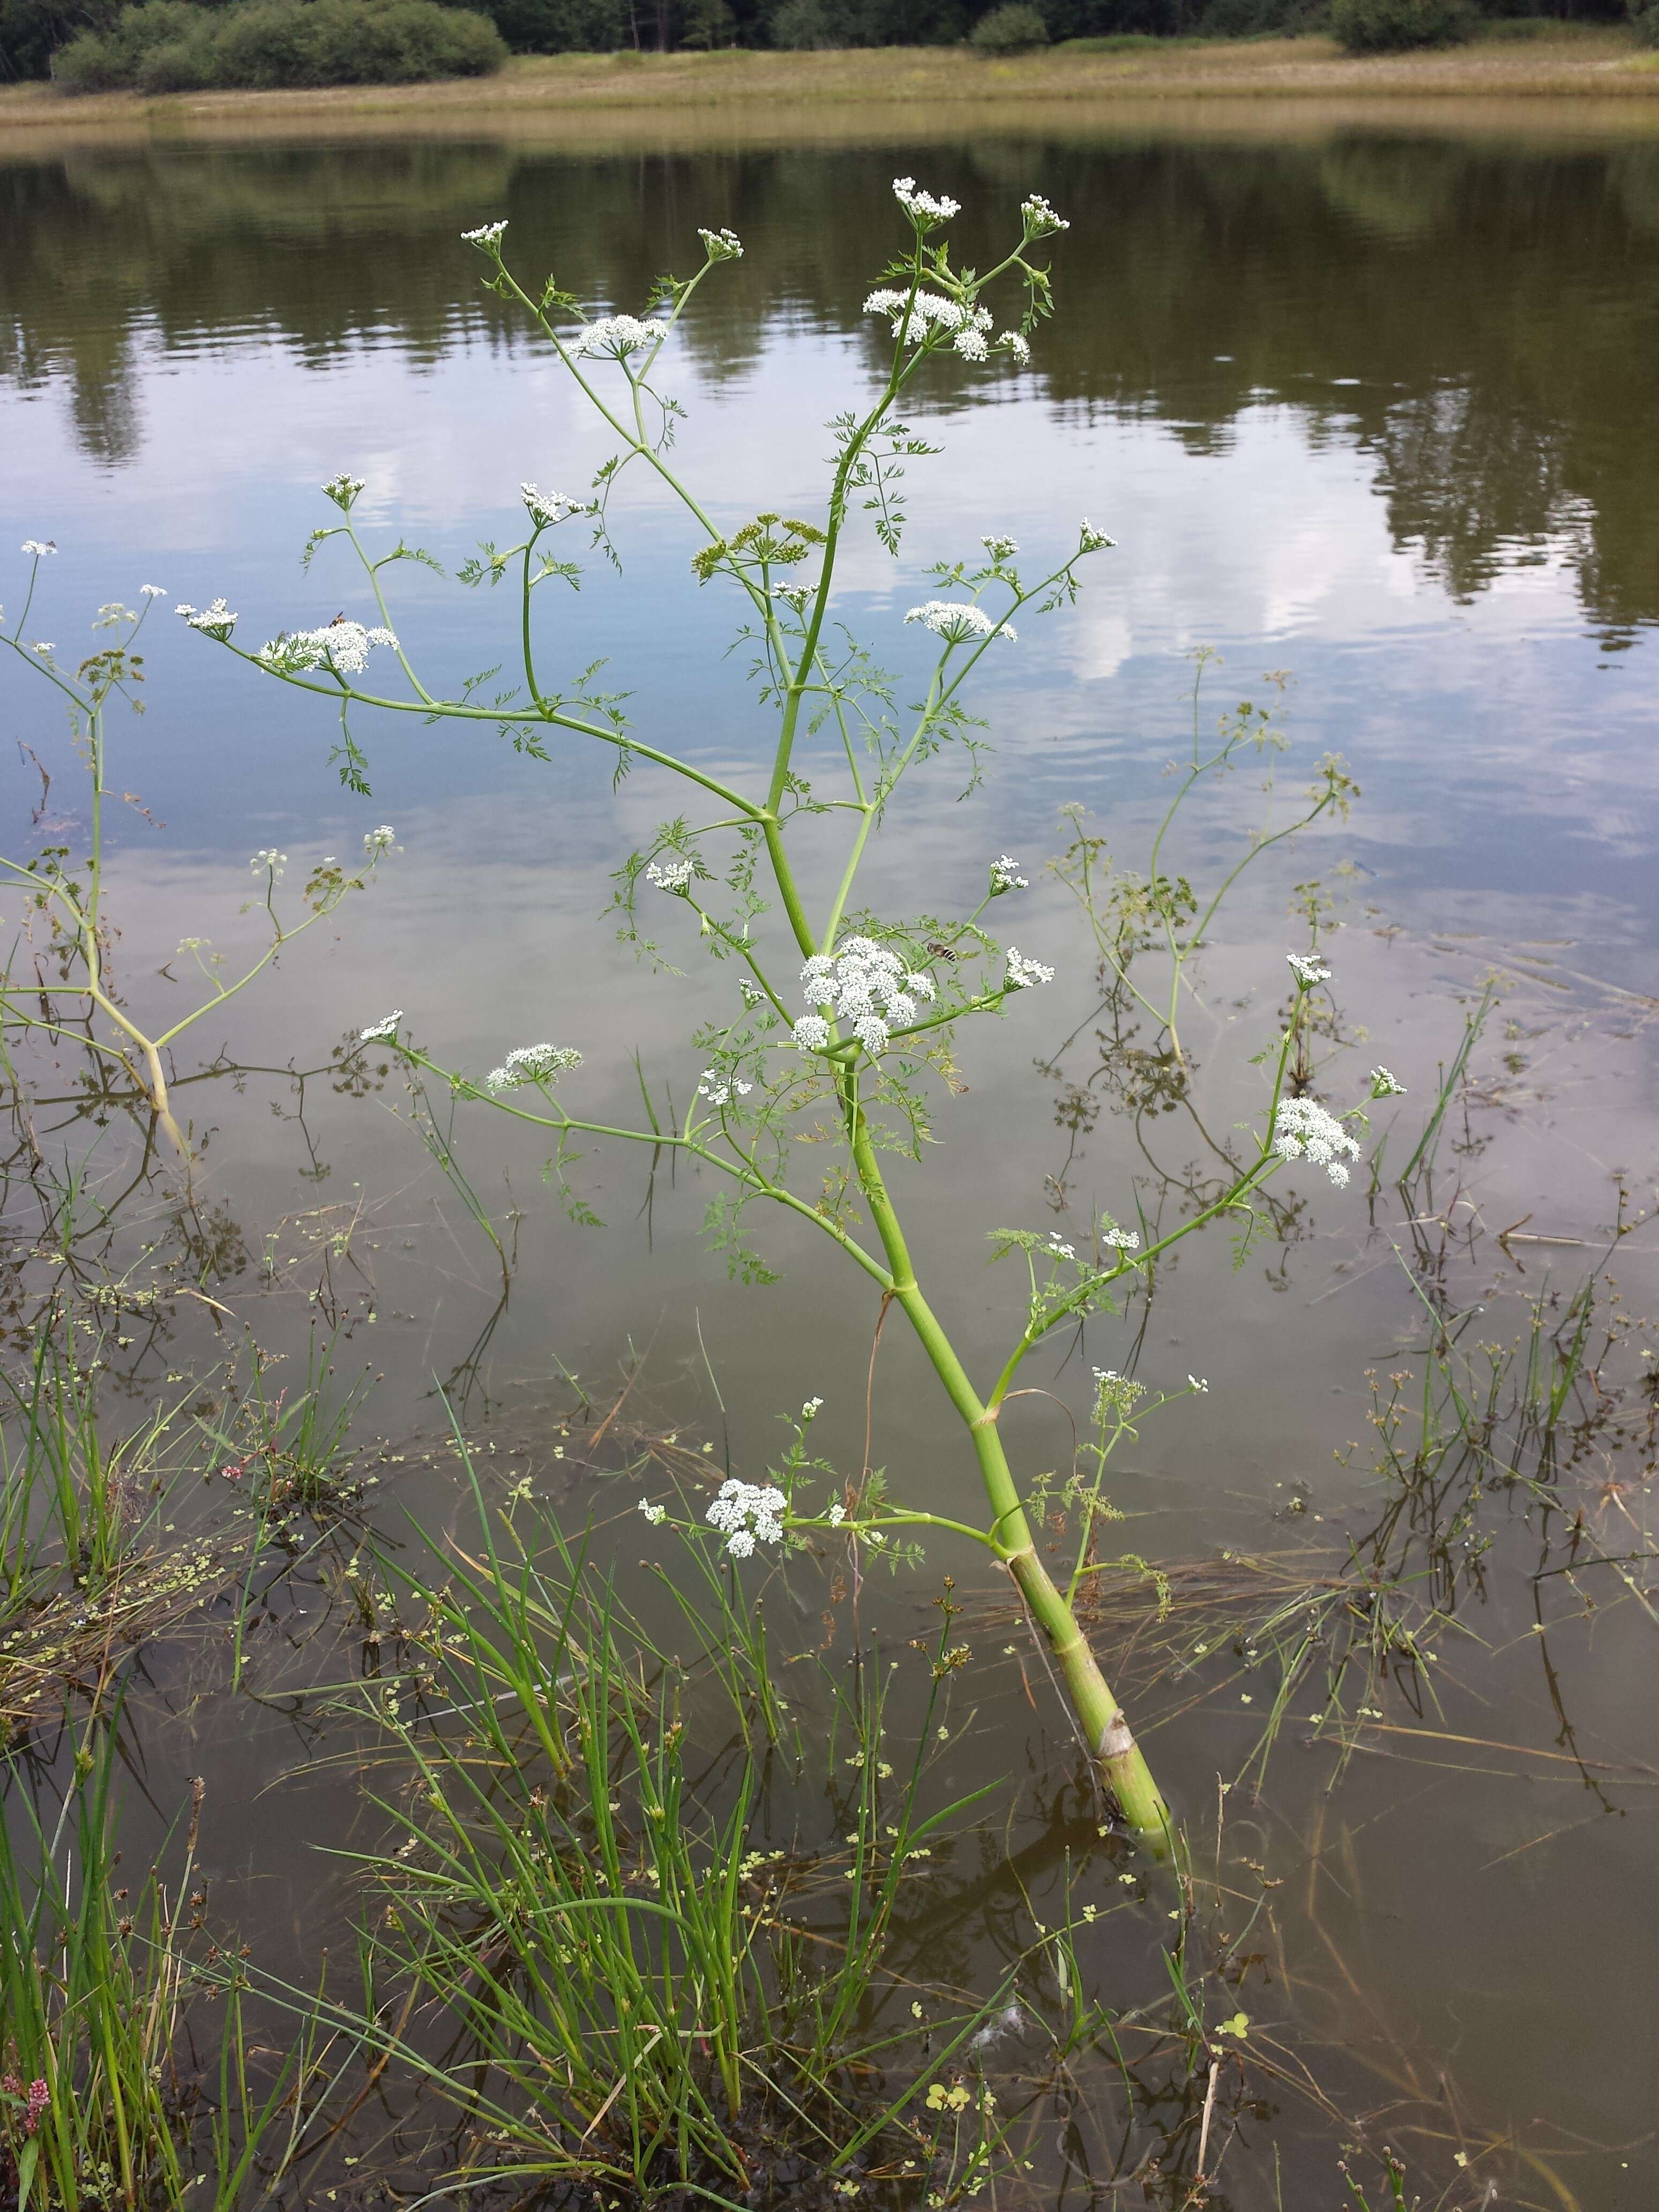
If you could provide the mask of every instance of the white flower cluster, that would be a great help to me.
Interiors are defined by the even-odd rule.
[[[753,1554],[757,1542],[778,1543],[784,1534],[781,1517],[788,1503],[783,1491],[775,1486],[756,1486],[732,1478],[724,1483],[707,1514],[707,1522],[726,1535],[726,1553],[733,1558],[743,1559]]]
[[[1189,1373],[1188,1378],[1188,1384],[1194,1392],[1204,1394],[1207,1394],[1210,1388],[1207,1379],[1199,1378]]]
[[[511,1090],[527,1084],[545,1085],[554,1081],[560,1072],[581,1066],[583,1055],[574,1048],[544,1042],[513,1050],[507,1055],[503,1064],[491,1072],[487,1079],[489,1088],[495,1091]]]
[[[951,645],[979,641],[998,635],[1015,642],[1018,634],[1011,623],[997,623],[981,609],[973,604],[933,600],[908,611],[904,617],[906,623],[918,623]]]
[[[21,549],[24,553],[38,558],[56,553],[58,550],[55,541],[41,541],[28,539],[22,542]]]
[[[671,325],[659,318],[641,319],[625,313],[601,318],[585,325],[568,346],[574,357],[605,357],[621,360],[625,355],[648,348],[666,337]]]
[[[726,226],[716,230],[699,226],[698,234],[704,242],[709,261],[717,263],[743,258],[744,248],[737,235]]]
[[[1378,1066],[1370,1073],[1370,1096],[1374,1100],[1388,1097],[1405,1095],[1407,1088],[1392,1072],[1383,1066]]]
[[[361,1030],[360,1042],[365,1043],[386,1041],[393,1037],[404,1015],[404,1010],[399,1009]]]
[[[825,1517],[830,1526],[833,1528],[841,1526],[846,1518],[845,1510],[842,1503],[836,1502],[829,1506]]]
[[[1360,1147],[1335,1117],[1316,1102],[1305,1098],[1281,1099],[1275,1112],[1272,1150],[1287,1162],[1305,1158],[1324,1166],[1330,1182],[1340,1187],[1349,1181],[1349,1170],[1341,1164],[1343,1157],[1358,1159]]]
[[[167,587],[147,584],[141,586],[141,595],[149,599],[160,598],[167,596]]]
[[[1015,947],[1009,946],[1006,956],[1006,986],[1011,991],[1052,982],[1055,972],[1053,968],[1020,955]]]
[[[1123,1251],[1133,1251],[1139,1248],[1140,1242],[1139,1232],[1125,1230],[1111,1222],[1103,1223],[1100,1233],[1100,1241],[1106,1248]]]
[[[659,1504],[654,1504],[646,1498],[639,1499],[637,1510],[652,1526],[659,1525],[665,1517],[665,1508]]]
[[[693,873],[693,864],[689,859],[675,858],[661,863],[653,862],[645,870],[647,880],[652,884],[669,893],[684,894],[689,890]]]
[[[356,499],[365,488],[365,480],[343,471],[320,486],[323,494],[344,511],[349,511]]]
[[[556,492],[544,493],[532,482],[522,482],[520,487],[520,495],[532,520],[544,526],[555,526],[570,515],[593,512],[592,502],[573,499]]]
[[[396,650],[399,642],[392,629],[380,626],[368,628],[354,620],[340,619],[317,629],[286,633],[261,647],[255,657],[261,665],[277,674],[323,669],[341,676],[356,676],[367,666],[371,649],[380,646]]]
[[[175,614],[185,619],[189,626],[223,641],[228,641],[239,616],[228,610],[224,598],[219,597],[207,609],[198,610],[188,603],[180,603],[175,609]]]
[[[912,176],[894,179],[892,189],[898,202],[923,229],[949,221],[960,212],[960,204],[947,196],[936,197],[918,188]]]
[[[999,563],[1010,560],[1018,550],[1018,542],[1011,534],[995,534],[983,537],[981,542],[993,562]]]
[[[507,219],[501,219],[460,234],[464,242],[474,243],[487,250],[496,245],[507,226]]]
[[[1080,552],[1087,554],[1115,547],[1115,542],[1109,534],[1093,526],[1085,517],[1080,524]]]
[[[800,983],[809,1005],[833,1006],[836,1018],[850,1022],[854,1036],[872,1057],[878,1056],[890,1042],[890,1030],[915,1021],[922,1001],[932,1001],[937,989],[931,975],[911,972],[890,948],[864,936],[847,938],[834,955],[812,955],[800,970]],[[794,1042],[803,1049],[823,1050],[830,1040],[829,1024],[815,1012],[795,1023]]]
[[[1016,860],[1005,854],[992,863],[990,871],[991,895],[994,896],[1014,890],[1029,888],[1029,880],[1018,872],[1019,865]]]
[[[994,342],[988,337],[993,319],[989,311],[976,306],[964,306],[936,294],[919,291],[914,294],[884,287],[870,293],[864,304],[866,312],[890,317],[892,334],[896,338],[907,333],[909,343],[921,344],[935,333],[950,336],[954,349],[964,358],[976,362],[986,361],[992,346],[1012,352],[1023,366],[1030,364],[1030,344],[1019,331],[1003,331]]]
[[[392,848],[395,842],[395,831],[391,825],[383,824],[364,835],[362,842],[366,857],[372,861]]]
[[[1052,234],[1070,228],[1069,220],[1060,217],[1042,194],[1032,192],[1022,204],[1021,210],[1028,238],[1035,238]]]
[[[1286,958],[1300,987],[1305,991],[1318,983],[1330,979],[1331,972],[1315,957],[1290,953]]]
[[[1056,1232],[1051,1232],[1045,1250],[1045,1256],[1057,1260],[1074,1260],[1076,1256],[1075,1249],[1071,1243],[1062,1240]]]
[[[35,641],[31,642],[28,649],[43,659],[48,659],[56,649],[54,642],[46,641]]]
[[[735,1097],[748,1096],[753,1086],[750,1082],[735,1079],[721,1074],[717,1069],[710,1068],[703,1072],[697,1087],[697,1093],[716,1107],[725,1106]]]
[[[789,606],[798,615],[803,613],[806,604],[814,595],[816,586],[800,583],[785,583],[773,586],[771,596]]]
[[[288,858],[286,854],[273,848],[258,849],[250,858],[250,868],[256,873],[268,870],[275,879],[280,879]]]

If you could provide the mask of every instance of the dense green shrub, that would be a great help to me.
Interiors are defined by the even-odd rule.
[[[1326,29],[1329,21],[1329,0],[1209,0],[1198,25],[1201,36],[1227,38],[1294,35]]]
[[[1639,41],[1648,46],[1659,47],[1659,0],[1648,0],[1647,5],[1636,5],[1633,0],[1630,10],[1631,22]]]
[[[997,7],[979,19],[970,34],[970,43],[978,50],[991,55],[1025,52],[1048,44],[1049,32],[1043,16],[1028,0],[1006,0],[1006,3]]]
[[[53,58],[53,80],[66,92],[131,88],[149,94],[214,86],[270,88],[362,82],[398,82],[485,73],[501,66],[507,51],[494,25],[483,15],[425,0],[241,0],[223,9],[204,9],[185,0],[144,0],[144,4],[125,8],[106,33],[86,32],[71,40]]]
[[[836,34],[821,0],[783,0],[770,20],[770,39],[774,47],[794,51],[828,50],[838,44]]]
[[[1384,53],[1455,44],[1470,38],[1480,19],[1470,0],[1331,0],[1330,28],[1345,50],[1352,53]]]

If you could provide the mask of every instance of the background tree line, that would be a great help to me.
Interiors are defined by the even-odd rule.
[[[513,52],[670,51],[736,46],[805,49],[950,44],[965,40],[991,9],[985,0],[445,0],[490,17]],[[1049,40],[1139,34],[1166,37],[1202,31],[1233,35],[1322,28],[1328,19],[1328,0],[1032,0]],[[81,31],[108,31],[119,15],[124,0],[0,0],[0,82],[46,77],[54,52]],[[1481,0],[1484,14],[1607,21],[1624,17],[1626,0]],[[223,7],[229,0],[194,0],[203,8]]]

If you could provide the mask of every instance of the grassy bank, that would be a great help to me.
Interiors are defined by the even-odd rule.
[[[780,105],[811,112],[817,129],[826,110],[846,124],[873,113],[908,133],[921,129],[939,106],[966,111],[1180,99],[1389,100],[1534,98],[1617,100],[1659,97],[1659,58],[1643,52],[1622,29],[1563,27],[1540,38],[1483,40],[1464,48],[1381,58],[1348,58],[1327,37],[1243,41],[1121,41],[1104,52],[1065,48],[990,62],[963,48],[879,49],[830,53],[589,54],[519,58],[496,77],[423,84],[285,92],[182,94],[155,98],[121,93],[61,99],[40,84],[0,89],[0,131],[69,125],[246,124],[295,119],[395,117],[444,123],[464,116],[573,124],[585,115],[702,110],[732,122],[769,118]]]

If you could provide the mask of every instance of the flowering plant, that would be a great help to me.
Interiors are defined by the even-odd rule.
[[[0,876],[24,896],[26,932],[40,931],[32,963],[13,959],[0,975],[0,1026],[81,1042],[106,1069],[125,1073],[182,1159],[191,1160],[191,1146],[173,1111],[167,1057],[174,1040],[252,981],[291,941],[332,914],[349,893],[366,888],[396,837],[389,824],[364,834],[362,860],[348,866],[326,855],[310,870],[303,893],[307,911],[297,921],[283,918],[276,894],[289,857],[272,847],[251,855],[256,896],[270,925],[266,945],[240,973],[225,974],[227,961],[204,937],[185,937],[172,958],[189,960],[209,988],[199,1002],[176,1018],[145,1028],[116,990],[111,974],[112,937],[105,910],[107,709],[118,697],[142,714],[144,654],[133,649],[161,586],[145,584],[137,611],[115,601],[100,607],[93,631],[110,633],[110,639],[70,671],[58,664],[56,644],[24,636],[46,560],[57,551],[55,541],[28,540],[21,549],[32,561],[23,605],[9,631],[0,614],[0,643],[61,695],[89,781],[89,834],[84,862],[76,865],[66,845],[50,846],[27,863],[0,855]],[[343,622],[338,627],[289,639],[271,666],[307,670],[330,665],[361,672],[376,634]],[[237,618],[221,599],[205,611],[181,605],[176,611],[200,633],[228,641]],[[58,969],[49,982],[41,963],[43,952]],[[160,973],[176,985],[169,962]]]
[[[1099,1775],[1135,1830],[1159,1836],[1169,1816],[1133,1735],[1079,1623],[1073,1602],[1086,1560],[1062,1590],[1045,1566],[999,1424],[1026,1358],[1057,1329],[1103,1308],[1168,1246],[1221,1213],[1248,1209],[1253,1188],[1303,1156],[1332,1166],[1352,1140],[1282,1100],[1294,1020],[1279,1046],[1257,1150],[1223,1192],[1161,1239],[1103,1218],[1077,1245],[1023,1230],[993,1231],[994,1257],[1023,1259],[1030,1288],[1006,1361],[987,1383],[972,1379],[925,1286],[889,1178],[893,1158],[922,1159],[932,1082],[952,1083],[957,1031],[1051,983],[1054,967],[990,933],[987,910],[1026,886],[1014,856],[997,855],[976,905],[959,915],[879,916],[854,905],[861,863],[898,783],[951,746],[973,747],[964,689],[984,653],[1013,648],[1026,616],[1054,614],[1075,601],[1082,564],[1113,542],[1085,520],[1063,559],[1030,580],[1006,532],[983,535],[977,553],[933,568],[936,592],[904,617],[938,645],[919,705],[904,714],[870,655],[829,620],[842,549],[861,517],[896,556],[905,531],[904,463],[931,450],[897,414],[938,356],[1018,374],[1051,306],[1050,273],[1034,249],[1068,227],[1039,195],[1026,198],[1011,249],[983,273],[957,269],[941,235],[959,208],[901,177],[893,187],[908,239],[864,303],[891,340],[874,395],[836,420],[832,474],[817,520],[767,512],[722,531],[676,469],[671,434],[681,406],[658,382],[687,307],[712,271],[743,252],[732,233],[703,230],[704,263],[689,280],[663,279],[646,315],[592,318],[551,280],[534,295],[508,269],[500,221],[465,234],[487,261],[486,285],[526,315],[618,444],[580,499],[522,486],[526,534],[511,549],[487,545],[459,574],[467,585],[518,574],[518,687],[486,702],[428,687],[389,618],[381,573],[411,549],[372,557],[352,520],[362,480],[343,475],[322,488],[340,516],[313,533],[310,551],[341,537],[357,556],[376,618],[344,636],[301,630],[244,653],[222,607],[185,618],[261,672],[327,701],[340,718],[342,778],[366,791],[367,760],[349,718],[359,708],[500,730],[520,751],[543,759],[558,737],[576,737],[678,780],[708,817],[673,817],[617,873],[623,934],[649,960],[664,960],[641,908],[656,900],[738,977],[735,1011],[696,1041],[703,1069],[684,1108],[651,1100],[648,1127],[612,1127],[565,1103],[580,1056],[572,1045],[520,1046],[485,1079],[441,1066],[392,1014],[362,1030],[471,1098],[558,1137],[555,1171],[577,1218],[591,1218],[567,1182],[577,1136],[648,1145],[696,1158],[725,1183],[708,1224],[735,1273],[768,1280],[765,1261],[742,1242],[742,1217],[761,1201],[811,1223],[913,1328],[975,1454],[989,1512],[982,1528],[916,1510],[872,1515],[852,1496],[810,1522],[850,1542],[883,1543],[886,1522],[936,1526],[982,1545],[1008,1573],[1044,1644]],[[610,495],[630,466],[653,472],[692,526],[692,574],[734,595],[763,702],[776,714],[776,737],[764,783],[752,788],[654,743],[584,675],[558,684],[544,672],[539,587],[576,574],[549,536],[580,517],[610,556]],[[730,1484],[710,1516],[738,1559],[797,1527],[787,1487]],[[836,887],[823,912],[811,913],[797,863],[802,840],[841,835]],[[836,1165],[815,1194],[791,1184],[801,1119],[836,1146]],[[377,648],[395,660],[407,689],[365,688],[365,668]],[[1122,1395],[1106,1395],[1097,1419],[1127,1423]],[[993,302],[1012,290],[1017,305],[999,335]],[[1088,1491],[1088,1524],[1103,1512],[1097,1478]],[[1316,980],[1296,968],[1299,995]]]

